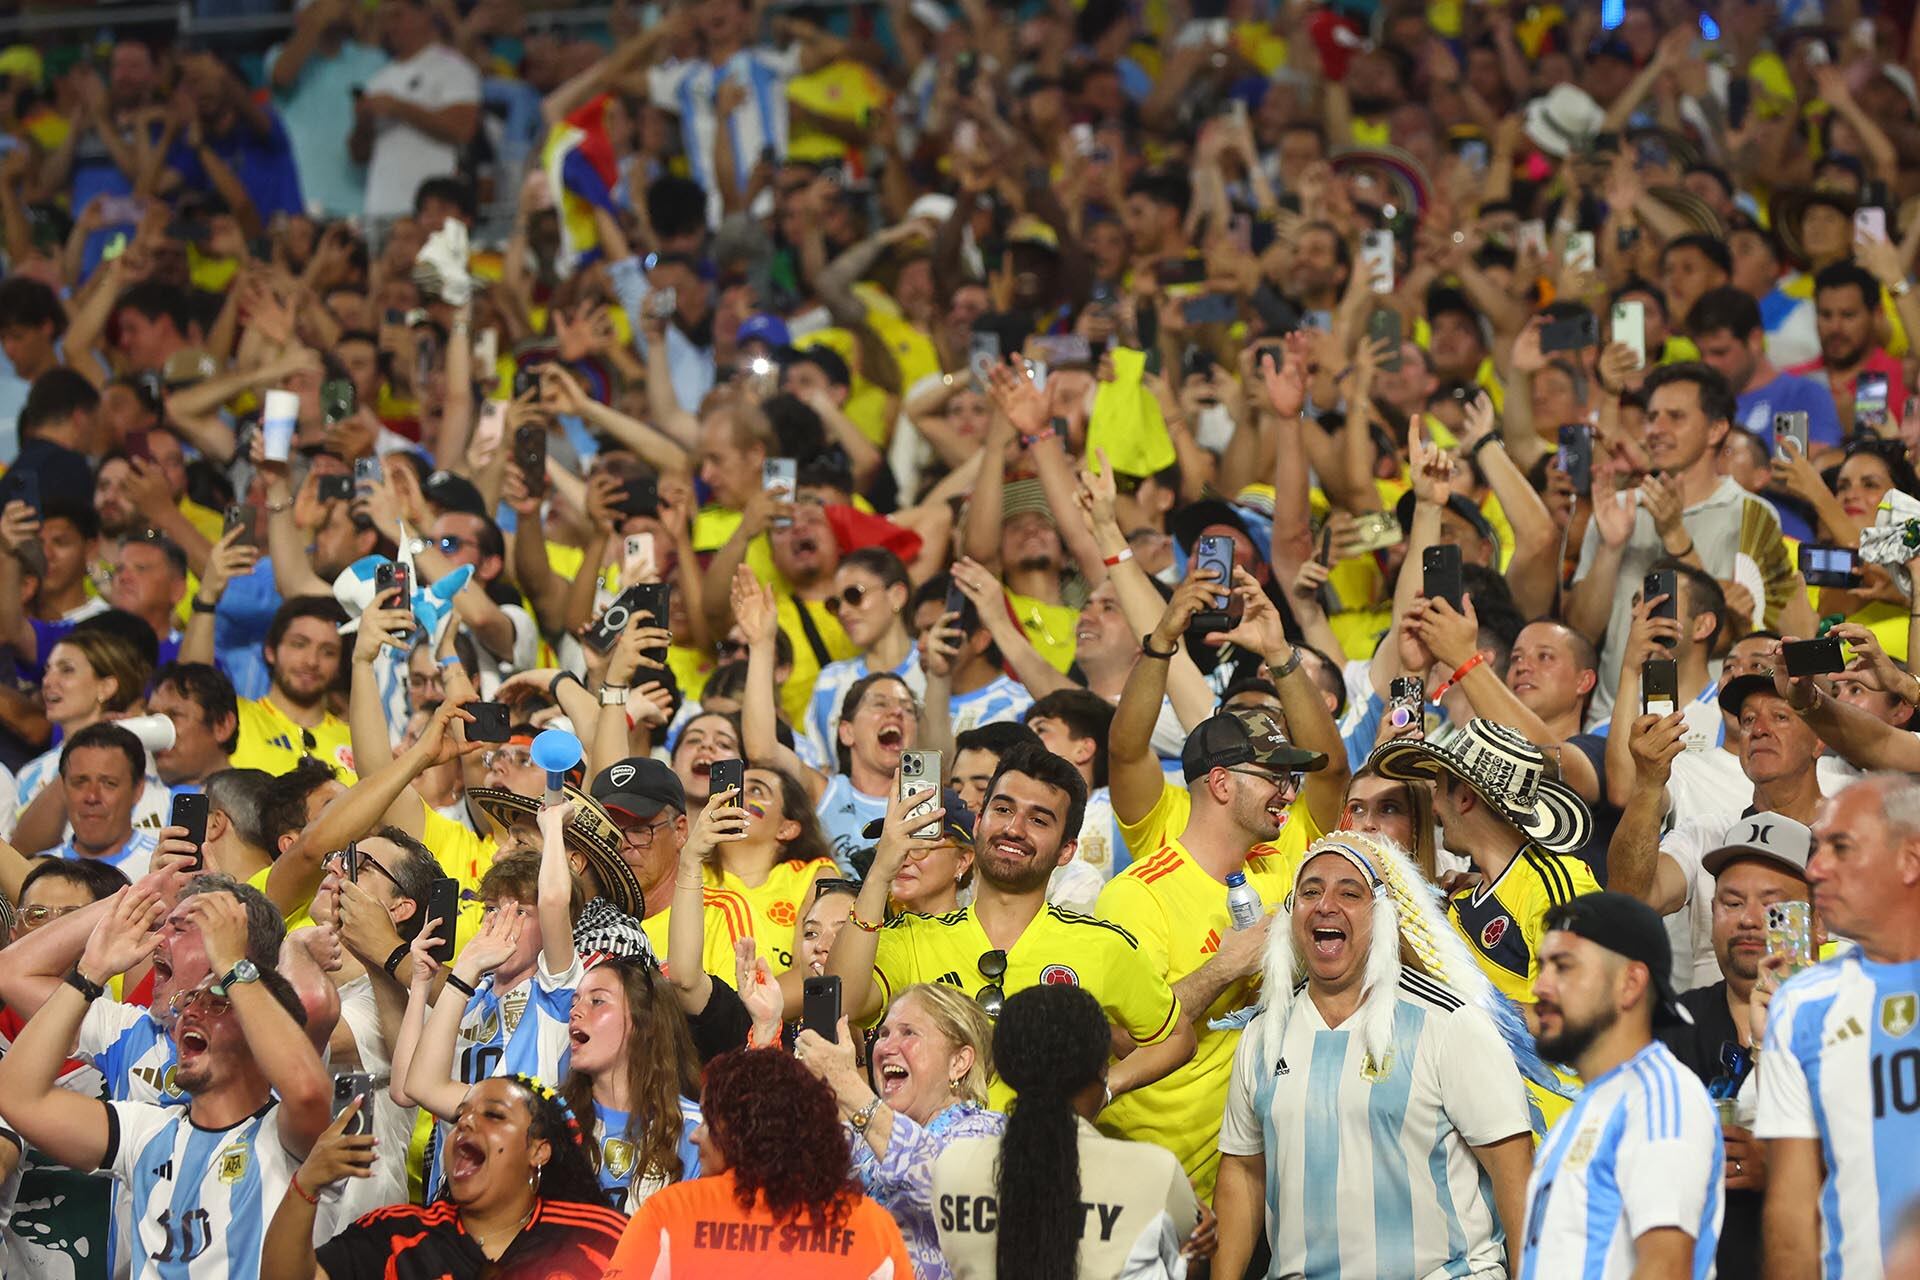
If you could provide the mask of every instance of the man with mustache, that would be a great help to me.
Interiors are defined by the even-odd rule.
[[[1022,744],[1003,755],[975,824],[975,900],[960,912],[937,917],[903,913],[882,926],[892,882],[911,851],[932,846],[938,837],[920,838],[915,831],[939,828],[944,809],[909,818],[915,798],[892,800],[872,864],[849,922],[836,939],[827,968],[843,982],[843,1007],[850,1021],[869,1026],[880,1019],[894,994],[918,982],[945,982],[971,994],[995,1017],[1007,993],[1043,983],[1085,986],[1132,1041],[1134,1049],[1113,1065],[1107,1081],[1114,1097],[1160,1079],[1192,1057],[1196,1037],[1177,997],[1133,936],[1116,925],[1060,910],[1045,901],[1052,871],[1075,854],[1086,798],[1086,783],[1072,763],[1039,747]],[[996,1081],[992,1102],[1002,1109],[1011,1099],[1010,1088]]]
[[[1658,915],[1644,903],[1616,892],[1578,896],[1548,912],[1534,994],[1540,1057],[1573,1065],[1586,1087],[1571,1111],[1551,1129],[1538,1154],[1528,1192],[1523,1275],[1706,1275],[1712,1266],[1723,1215],[1723,1142],[1707,1091],[1654,1036],[1656,1026],[1691,1019],[1672,992],[1669,948]]]

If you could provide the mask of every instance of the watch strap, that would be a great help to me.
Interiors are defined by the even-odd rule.
[[[98,999],[105,994],[105,985],[93,982],[82,975],[76,965],[65,974],[63,981],[80,993],[85,1000],[90,1003]]]

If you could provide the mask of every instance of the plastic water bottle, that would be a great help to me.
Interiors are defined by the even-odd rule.
[[[1253,927],[1258,924],[1264,912],[1264,906],[1256,890],[1251,887],[1241,872],[1228,873],[1226,881],[1228,887],[1227,902],[1233,930],[1242,930]]]

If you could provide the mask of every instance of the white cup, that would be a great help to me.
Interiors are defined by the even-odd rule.
[[[288,390],[275,389],[266,391],[261,419],[264,457],[270,461],[284,462],[289,460],[298,417],[299,399],[297,394]]]
[[[170,749],[175,745],[176,731],[172,720],[164,714],[150,714],[118,720],[116,724],[132,733],[140,740],[150,755]]]

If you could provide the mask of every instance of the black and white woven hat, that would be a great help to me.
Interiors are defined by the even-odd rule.
[[[1512,729],[1487,719],[1472,719],[1445,749],[1425,741],[1402,740],[1385,744],[1376,750],[1368,764],[1383,777],[1405,781],[1431,780],[1446,772],[1466,782],[1532,841],[1553,853],[1572,853],[1586,844],[1592,832],[1592,817],[1586,805],[1574,791],[1548,777],[1545,752]]]

